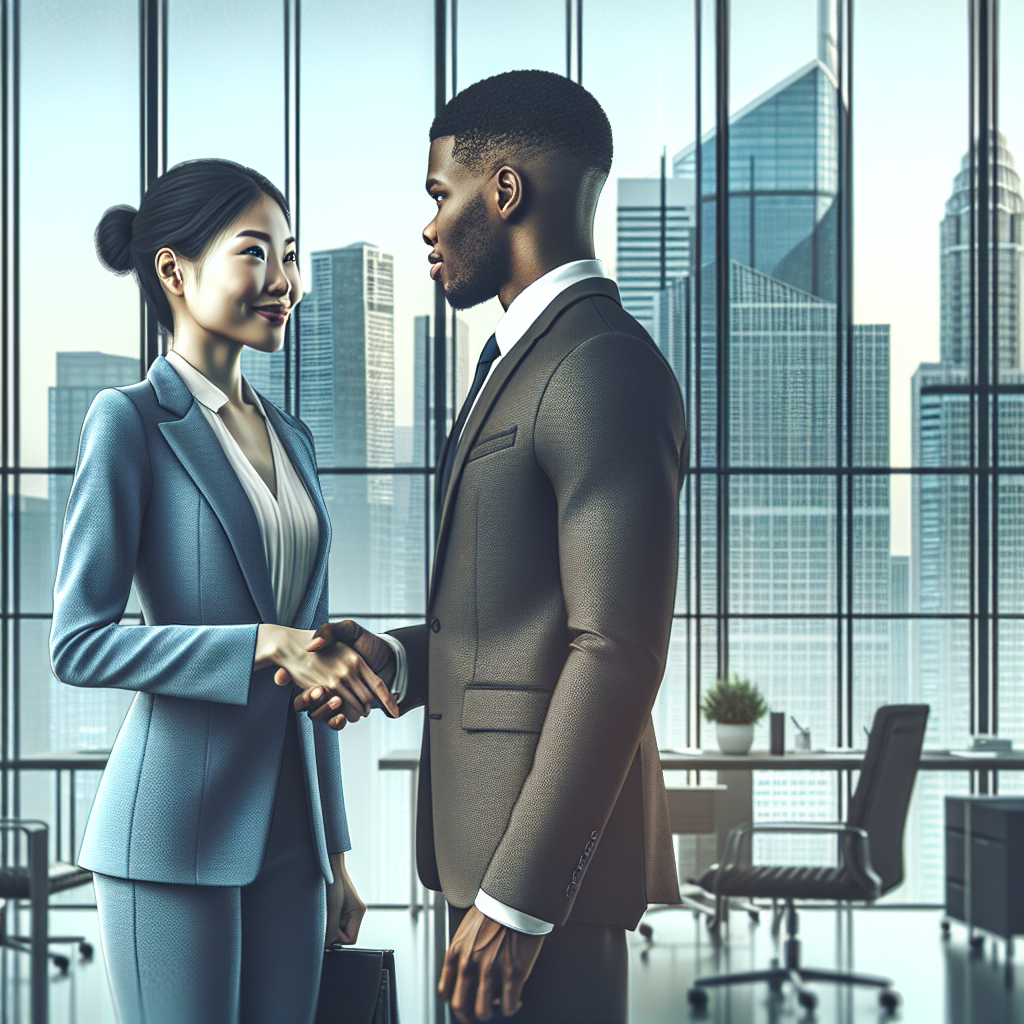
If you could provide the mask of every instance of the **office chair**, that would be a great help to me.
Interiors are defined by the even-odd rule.
[[[675,836],[719,836],[718,801],[727,786],[702,784],[698,785],[677,786],[667,789],[670,832]],[[712,935],[717,936],[722,919],[722,908],[714,898],[690,878],[681,879],[681,903],[651,906],[646,912],[644,921],[638,926],[639,933],[651,945],[654,941],[654,929],[649,919],[654,915],[672,910],[689,910],[696,916],[703,916]],[[744,910],[756,924],[760,918],[760,908],[744,901],[730,901],[731,908]],[[646,960],[647,949],[640,954]]]
[[[782,966],[776,958],[768,969],[699,978],[689,992],[689,1002],[698,1010],[706,1007],[710,987],[766,981],[773,992],[779,993],[787,980],[795,986],[801,1006],[814,1009],[818,998],[804,983],[818,981],[877,987],[881,1004],[891,1014],[901,1002],[889,978],[852,972],[801,967],[795,900],[874,901],[903,882],[903,832],[920,756],[929,709],[927,705],[892,705],[877,709],[857,787],[850,804],[846,823],[743,824],[730,831],[721,863],[710,868],[699,882],[720,899],[729,897],[766,898],[784,903],[787,933]],[[757,833],[808,834],[835,834],[839,856],[836,866],[767,866],[750,864],[752,836]]]
[[[0,832],[23,834],[27,840],[27,865],[0,863],[0,902],[26,900],[30,902],[31,933],[29,937],[8,935],[5,924],[0,929],[0,946],[30,954],[31,1024],[47,1024],[47,958],[51,959],[63,974],[69,967],[68,957],[48,952],[48,943],[77,943],[83,957],[90,958],[94,948],[81,936],[50,936],[48,932],[49,895],[91,882],[93,873],[76,865],[60,862],[48,863],[48,828],[44,822],[19,819],[0,819]],[[15,842],[15,853],[20,844]]]

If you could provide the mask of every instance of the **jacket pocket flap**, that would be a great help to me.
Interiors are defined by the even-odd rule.
[[[467,730],[477,730],[539,733],[542,728],[551,694],[544,690],[490,686],[470,686],[465,691],[462,716],[462,727]]]
[[[471,450],[467,458],[467,462],[513,446],[515,443],[517,431],[517,424],[513,426],[483,439]]]

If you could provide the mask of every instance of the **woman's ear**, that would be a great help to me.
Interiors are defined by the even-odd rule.
[[[157,252],[155,258],[155,266],[158,277],[165,289],[172,294],[180,297],[184,295],[183,274],[177,257],[172,249],[164,247]]]

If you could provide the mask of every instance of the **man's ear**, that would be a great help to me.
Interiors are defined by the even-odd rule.
[[[520,172],[510,166],[503,166],[496,172],[496,194],[498,215],[503,219],[507,221],[514,217],[523,207],[524,195],[524,182]]]
[[[179,296],[184,295],[183,276],[182,271],[176,255],[170,248],[164,247],[157,252],[155,258],[155,266],[157,274],[164,288],[172,294]]]

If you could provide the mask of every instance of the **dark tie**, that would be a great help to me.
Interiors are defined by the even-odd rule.
[[[482,388],[492,364],[501,353],[493,333],[488,340],[480,356],[472,383],[466,398],[446,442],[440,463],[441,468],[439,488],[437,492],[437,523],[440,524],[440,515],[449,484],[453,465],[461,434],[477,396]]]

